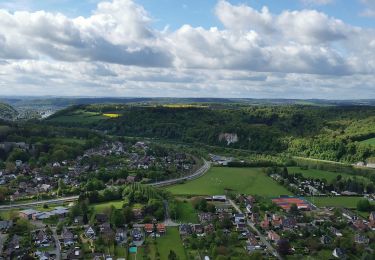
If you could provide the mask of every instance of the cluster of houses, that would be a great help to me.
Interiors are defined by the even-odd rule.
[[[184,153],[171,152],[167,155],[158,156],[148,155],[149,145],[147,142],[138,142],[133,145],[127,144],[120,142],[107,142],[99,147],[86,150],[83,155],[79,156],[74,160],[49,163],[43,167],[37,168],[31,168],[28,163],[17,160],[14,168],[5,169],[0,171],[0,185],[6,185],[13,191],[9,199],[13,201],[33,197],[38,197],[43,195],[54,196],[58,187],[58,182],[61,178],[67,187],[80,187],[80,178],[83,174],[99,170],[99,166],[94,163],[87,163],[86,159],[97,156],[101,157],[116,156],[120,156],[124,158],[127,163],[117,163],[111,166],[107,166],[106,170],[115,170],[125,168],[133,170],[144,170],[153,167],[161,169],[175,168],[183,174],[188,173],[193,169],[195,162],[192,158]],[[4,149],[21,148],[25,150],[32,149],[32,146],[25,143],[10,143],[0,143],[0,148],[4,146]],[[121,185],[128,182],[125,180],[114,180],[116,184]],[[26,177],[27,180],[12,182],[22,175]],[[44,170],[45,166],[52,170],[53,175],[49,174],[50,170]]]
[[[293,232],[298,236],[304,228],[311,234],[322,230],[322,224],[331,223],[332,226],[328,228],[325,234],[320,237],[320,242],[323,247],[334,247],[334,241],[336,237],[343,237],[343,231],[334,227],[334,222],[344,222],[350,229],[353,235],[353,243],[367,247],[370,243],[370,239],[367,234],[375,230],[375,212],[371,212],[368,219],[364,219],[351,211],[347,209],[340,209],[341,217],[337,218],[334,214],[334,208],[322,208],[310,207],[308,202],[305,202],[303,199],[291,197],[284,197],[273,199],[274,203],[278,205],[284,211],[270,212],[266,211],[262,217],[251,209],[253,209],[255,200],[252,196],[246,196],[240,195],[237,200],[245,205],[247,219],[256,226],[258,226],[267,240],[277,246],[278,242],[283,239],[284,232]],[[247,247],[249,251],[259,249],[257,246],[258,240],[249,238],[247,242]],[[332,256],[336,258],[342,258],[345,254],[345,250],[341,248],[333,248]],[[306,210],[314,210],[313,214],[308,214],[314,217],[313,221],[307,223],[302,216]],[[295,204],[300,210],[301,215],[297,216],[291,213],[291,204]]]

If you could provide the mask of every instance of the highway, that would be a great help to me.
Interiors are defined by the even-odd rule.
[[[182,177],[180,178],[157,182],[150,184],[152,186],[156,187],[160,187],[167,186],[179,183],[184,181],[191,180],[198,178],[202,176],[209,170],[211,166],[210,162],[207,161],[203,159],[204,163],[202,167],[197,170],[196,172],[191,175]]]
[[[66,197],[46,200],[34,201],[32,202],[18,203],[6,205],[0,205],[0,211],[3,210],[7,210],[17,208],[22,208],[41,205],[46,204],[58,204],[60,203],[76,201],[79,197],[80,196],[69,196],[71,197]],[[179,178],[148,184],[155,187],[162,187],[172,185],[183,181],[196,179],[202,176],[209,170],[211,166],[210,162],[207,161],[203,159],[204,163],[203,166],[196,171],[192,174],[188,176],[186,176]]]

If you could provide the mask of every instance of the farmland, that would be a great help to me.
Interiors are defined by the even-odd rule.
[[[267,196],[277,196],[291,193],[283,187],[275,182],[262,171],[262,168],[230,168],[212,167],[207,174],[200,178],[187,183],[175,185],[166,189],[174,194],[179,195],[206,195],[225,194],[226,191],[232,191],[238,193],[242,193]]]
[[[78,111],[75,111],[70,114],[53,117],[47,120],[52,123],[66,124],[65,123],[69,124],[73,123],[73,124],[77,123],[85,125],[90,125],[90,124],[98,122],[98,121],[108,119],[108,117],[103,115],[99,113],[80,110],[76,110]]]

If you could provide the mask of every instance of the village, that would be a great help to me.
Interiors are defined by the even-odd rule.
[[[375,212],[371,212],[366,219],[349,210],[329,207],[319,208],[307,201],[297,197],[283,196],[270,200],[259,196],[241,195],[230,197],[223,195],[217,195],[206,197],[196,197],[189,200],[194,206],[198,221],[194,223],[183,222],[172,218],[164,211],[163,216],[157,219],[155,213],[138,203],[129,208],[125,206],[91,210],[83,213],[77,212],[77,207],[86,207],[81,202],[70,203],[66,206],[46,207],[38,209],[30,208],[14,212],[13,219],[0,221],[0,228],[3,233],[2,255],[6,260],[24,256],[31,253],[37,259],[106,259],[130,259],[137,254],[144,255],[149,251],[153,241],[158,241],[172,235],[176,243],[180,243],[191,259],[200,259],[201,255],[196,252],[207,252],[206,260],[210,254],[209,248],[214,244],[218,246],[224,245],[242,251],[238,254],[250,255],[257,254],[267,258],[281,258],[279,254],[308,255],[314,252],[323,252],[326,256],[342,259],[361,251],[372,253],[369,243],[374,238],[375,224]],[[126,219],[119,218],[115,211],[124,214]]]
[[[6,167],[0,171],[0,186],[6,187],[7,191],[2,197],[3,201],[13,202],[31,199],[40,199],[57,198],[58,196],[77,195],[83,190],[87,189],[96,190],[100,190],[107,186],[138,182],[146,183],[155,182],[188,175],[196,169],[198,164],[197,159],[190,155],[169,149],[164,149],[147,142],[139,141],[133,144],[120,142],[107,142],[98,147],[87,150],[81,155],[74,160],[66,160],[47,163],[42,167],[31,167],[28,163],[17,160],[13,163],[8,163]],[[7,150],[16,148],[30,152],[34,147],[25,143],[17,143],[7,142],[5,143],[0,143],[0,147]]]

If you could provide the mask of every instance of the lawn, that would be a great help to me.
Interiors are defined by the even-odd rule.
[[[371,145],[375,145],[375,138],[371,138],[371,139],[364,140],[359,143]]]
[[[212,195],[225,194],[226,190],[230,190],[237,193],[251,194],[272,197],[282,195],[291,195],[291,193],[265,174],[262,170],[262,168],[237,168],[217,167],[213,167],[203,176],[198,179],[181,184],[177,184],[166,189],[176,195]]]
[[[90,124],[98,122],[98,121],[108,119],[108,117],[98,113],[85,111],[81,110],[78,110],[73,113],[68,115],[64,115],[56,117],[53,117],[47,120],[51,122],[62,123],[74,123],[86,125],[90,125]]]
[[[363,199],[363,197],[354,197],[340,196],[336,196],[334,197],[317,197],[311,198],[313,197],[309,197],[305,198],[310,201],[315,205],[319,207],[323,207],[328,206],[337,207],[356,208],[357,204],[359,200]]]
[[[192,204],[189,200],[185,200],[181,201],[178,201],[177,208],[178,213],[179,217],[177,220],[178,222],[187,223],[198,223],[198,217],[197,212],[194,208]],[[174,216],[172,216],[170,217],[174,219]]]
[[[123,205],[123,201],[121,200],[119,201],[115,201],[107,202],[103,203],[93,204],[93,209],[94,207],[95,212],[102,212],[106,209],[112,207],[110,206],[114,206],[117,209],[121,209]]]
[[[177,227],[168,227],[166,235],[162,236],[155,241],[158,242],[154,245],[152,239],[149,240],[150,253],[147,255],[153,259],[154,259],[156,250],[155,247],[156,246],[158,251],[160,255],[160,259],[168,259],[168,255],[172,249],[177,255],[179,260],[183,260],[187,259],[183,245],[179,235],[179,232]]]
[[[328,182],[330,182],[335,179],[339,175],[340,175],[345,179],[352,177],[352,178],[355,176],[346,173],[342,173],[332,172],[322,170],[310,169],[305,170],[300,168],[301,167],[289,167],[288,170],[289,173],[301,173],[304,177],[309,178],[317,178],[321,179],[325,178]],[[366,178],[362,176],[356,176],[357,179],[362,180],[366,183],[370,181]]]

